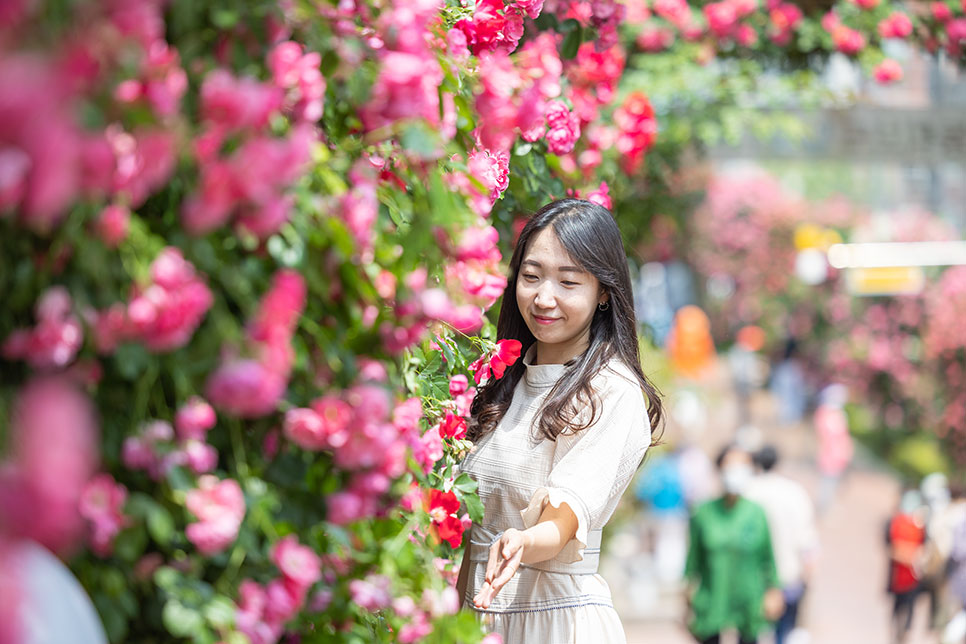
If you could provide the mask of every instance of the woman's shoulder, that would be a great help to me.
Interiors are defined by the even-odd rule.
[[[641,383],[636,373],[618,357],[614,357],[598,372],[593,381],[594,389],[601,395],[605,397],[626,397],[632,400],[639,398],[643,404],[644,394]]]

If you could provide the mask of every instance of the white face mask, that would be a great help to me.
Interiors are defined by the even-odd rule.
[[[729,465],[722,470],[722,481],[725,492],[732,495],[739,495],[745,490],[753,475],[752,469],[749,465],[743,464]]]

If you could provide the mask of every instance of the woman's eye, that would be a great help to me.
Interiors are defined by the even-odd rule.
[[[523,276],[522,276],[524,280],[530,282],[534,281],[538,279],[536,275],[530,274],[523,274]]]
[[[570,281],[563,281],[562,284],[566,286],[575,286],[579,285],[579,283]]]

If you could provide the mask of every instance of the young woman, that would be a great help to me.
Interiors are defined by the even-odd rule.
[[[512,257],[498,324],[498,338],[520,340],[524,355],[501,378],[484,384],[473,403],[469,437],[478,444],[462,465],[477,481],[485,509],[483,523],[473,525],[458,585],[464,604],[479,612],[484,625],[503,636],[505,644],[622,642],[626,639],[605,581],[597,574],[602,530],[651,444],[651,428],[659,426],[663,412],[658,394],[641,369],[629,275],[621,237],[611,214],[599,205],[568,198],[544,206],[524,227]]]

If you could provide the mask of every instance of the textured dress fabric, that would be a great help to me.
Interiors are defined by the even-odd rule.
[[[473,608],[472,600],[483,583],[489,547],[508,528],[523,530],[536,524],[547,503],[557,508],[565,501],[578,517],[577,533],[552,560],[522,565],[485,611],[476,609],[488,630],[502,635],[505,644],[624,643],[626,639],[606,582],[597,572],[602,531],[643,458],[650,441],[650,430],[643,393],[632,371],[615,359],[592,382],[598,400],[593,424],[578,433],[562,433],[555,442],[539,437],[536,425],[545,398],[568,368],[564,365],[532,365],[535,350],[532,346],[523,360],[527,370],[514,391],[511,406],[495,430],[481,440],[461,466],[477,481],[486,513],[481,524],[472,525],[467,565],[471,565],[464,604]],[[590,408],[583,408],[581,424],[589,418]]]

